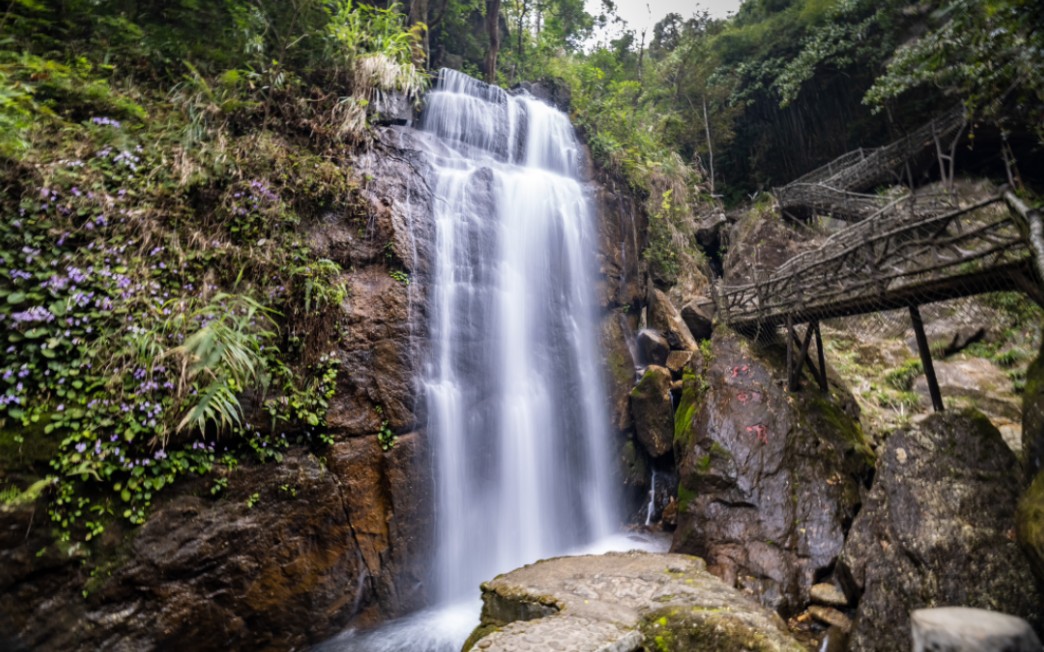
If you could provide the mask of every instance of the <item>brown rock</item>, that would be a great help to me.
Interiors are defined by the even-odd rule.
[[[836,609],[829,607],[817,605],[813,605],[808,608],[808,611],[813,618],[822,623],[836,627],[846,633],[851,631],[852,623],[850,619],[842,613]]]
[[[713,331],[713,303],[705,297],[700,297],[687,303],[682,307],[681,316],[684,322],[688,327],[692,335],[697,341],[709,339]]]
[[[693,351],[697,350],[697,344],[685,322],[666,294],[650,286],[649,291],[649,325],[653,328],[657,329],[664,333],[671,349],[676,350]]]
[[[643,365],[657,365],[661,366],[665,365],[670,349],[667,339],[660,333],[654,330],[648,329],[643,329],[638,333],[637,341],[639,356],[639,363]]]
[[[692,360],[694,353],[691,351],[682,351],[676,350],[669,353],[666,362],[667,367],[675,377],[679,377],[685,367]]]
[[[630,395],[631,412],[634,418],[636,435],[639,442],[654,460],[671,452],[673,445],[673,415],[670,391],[671,385],[671,374],[665,367],[650,366]]]
[[[810,599],[814,602],[823,605],[838,607],[844,607],[848,606],[848,601],[844,593],[838,588],[832,584],[820,583],[812,586],[810,590]]]

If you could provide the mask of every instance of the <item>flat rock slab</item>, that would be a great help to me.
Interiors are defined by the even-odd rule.
[[[487,652],[529,652],[535,650],[559,652],[633,652],[640,648],[643,638],[638,631],[625,629],[608,622],[578,617],[560,616],[556,615],[528,621],[515,621],[479,640],[472,649]]]
[[[1010,615],[981,609],[960,607],[946,607],[915,610],[911,616],[911,622],[914,652],[991,652],[1002,650],[1009,652],[1040,652],[1042,644],[1026,620]]]
[[[470,649],[503,651],[553,649],[552,640],[564,646],[560,649],[588,652],[628,652],[652,645],[665,652],[699,649],[711,652],[718,650],[801,651],[802,647],[787,634],[781,618],[710,575],[701,559],[685,555],[633,552],[546,559],[500,576],[483,584],[482,630],[488,632]]]

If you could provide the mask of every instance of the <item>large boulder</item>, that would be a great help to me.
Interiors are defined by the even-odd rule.
[[[464,648],[494,652],[506,652],[553,649],[588,651],[635,652],[639,650],[729,652],[740,650],[755,652],[799,652],[804,649],[787,634],[780,618],[706,572],[704,562],[696,557],[635,552],[547,559],[500,576],[482,585],[483,605],[481,624]]]
[[[682,307],[681,316],[695,340],[705,340],[710,338],[713,330],[713,304],[703,296],[689,301]]]
[[[879,460],[874,483],[852,528],[839,563],[839,574],[850,595],[859,602],[849,648],[854,651],[911,649],[909,611],[924,607],[954,605],[995,610],[1026,618],[1036,627],[1041,627],[1041,603],[1029,562],[1015,541],[1015,512],[1019,489],[1019,470],[1015,456],[986,417],[974,411],[933,414],[916,426],[891,434]]]
[[[630,402],[631,410],[634,420],[637,439],[651,458],[657,459],[671,452],[673,447],[673,417],[671,391],[672,377],[669,369],[658,366],[649,366],[642,378],[630,393]]]
[[[280,464],[242,466],[227,476],[227,488],[217,497],[211,496],[210,478],[183,485],[178,493],[163,499],[145,524],[132,532],[108,531],[103,558],[58,553],[32,509],[0,513],[0,646],[7,650],[288,649],[316,643],[352,622],[373,622],[378,613],[397,613],[420,606],[424,594],[416,589],[426,570],[415,559],[427,544],[430,519],[407,505],[424,503],[431,495],[430,479],[418,436],[410,435],[390,452],[382,452],[374,436],[338,445],[329,451],[328,464],[305,450],[291,449]]]
[[[682,317],[680,313],[665,293],[650,286],[648,296],[649,306],[649,325],[663,333],[667,339],[671,349],[675,350],[694,351],[697,347],[696,341]]]
[[[678,524],[671,551],[700,555],[709,561],[711,571],[757,596],[764,604],[789,615],[806,605],[812,585],[831,572],[844,542],[846,528],[858,508],[860,481],[868,472],[871,455],[857,421],[838,405],[851,402],[847,395],[824,397],[813,389],[791,394],[783,389],[782,361],[775,349],[755,349],[753,344],[722,328],[711,339],[711,354],[702,371],[695,367],[686,377],[675,420],[675,455],[679,461]]]

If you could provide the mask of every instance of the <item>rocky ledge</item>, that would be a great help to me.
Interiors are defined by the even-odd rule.
[[[634,552],[557,558],[541,561],[500,576],[482,585],[484,607],[480,625],[465,645],[465,650],[504,652],[539,649],[579,652],[630,652],[640,650],[678,651],[698,649],[706,651],[797,652],[805,649],[787,634],[781,618],[706,572],[706,564],[695,556]]]

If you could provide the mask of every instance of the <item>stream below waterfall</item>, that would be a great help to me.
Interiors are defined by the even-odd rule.
[[[427,433],[433,443],[436,529],[433,556],[434,607],[366,633],[347,632],[319,647],[329,651],[458,650],[478,622],[480,582],[538,559],[560,555],[638,548],[663,550],[662,542],[623,535],[619,483],[615,477],[598,331],[597,272],[597,225],[588,185],[581,177],[582,149],[565,114],[525,93],[514,95],[455,71],[442,70],[436,87],[428,94],[421,128],[437,137],[444,147],[428,155],[432,166],[434,242],[429,323],[431,349],[419,386],[427,406]]]

